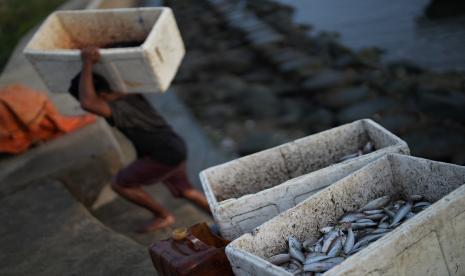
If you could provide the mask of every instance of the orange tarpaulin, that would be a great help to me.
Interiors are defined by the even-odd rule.
[[[30,147],[39,142],[47,141],[92,123],[96,120],[94,115],[87,115],[67,117],[61,115],[45,94],[24,86],[17,84],[0,88],[0,153],[18,154],[26,150]]]

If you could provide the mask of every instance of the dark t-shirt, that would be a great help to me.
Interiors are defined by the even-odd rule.
[[[116,127],[127,136],[130,141],[134,144],[139,157],[144,157],[148,156],[157,161],[167,165],[176,165],[186,159],[186,146],[182,138],[177,135],[158,112],[150,105],[142,95],[133,94],[135,95],[128,95],[118,100],[109,102],[112,113],[111,118],[106,119],[110,124]]]

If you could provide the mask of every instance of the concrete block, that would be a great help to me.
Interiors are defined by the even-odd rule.
[[[78,203],[60,182],[46,180],[32,182],[27,188],[9,196],[1,200],[0,216],[2,220],[2,227],[0,227],[0,275],[130,275],[139,276],[156,274],[146,248],[124,236],[113,231],[103,225],[88,212],[85,207]]]
[[[333,223],[345,212],[358,209],[373,199],[383,195],[399,196],[403,194],[420,194],[434,204],[367,247],[349,258],[329,271],[324,275],[464,275],[465,254],[463,237],[465,231],[465,167],[397,154],[388,154],[374,161],[307,199],[297,206],[288,210],[249,233],[242,236],[231,243],[226,250],[229,259],[236,275],[292,275],[279,267],[272,265],[266,259],[287,249],[286,240],[291,233],[301,240],[308,239],[316,241],[320,234],[319,227]]]
[[[57,11],[50,15],[35,34],[25,48],[24,53],[52,92],[64,92],[68,90],[71,79],[77,75],[81,69],[80,48],[91,45],[102,47],[109,44],[121,42],[141,42],[139,46],[120,48],[112,48],[100,49],[101,61],[95,65],[95,72],[101,74],[107,79],[114,90],[131,93],[156,93],[166,91],[175,75],[185,53],[183,42],[172,11],[168,8],[134,8],[132,9],[114,9],[67,11]]]
[[[406,143],[373,121],[366,119],[361,120],[291,142],[217,166],[205,170],[200,173],[200,178],[215,220],[218,225],[223,236],[229,239],[233,239],[245,233],[253,230],[257,226],[299,203],[311,195],[333,183],[386,153],[399,153],[410,154]],[[354,152],[369,140],[374,143],[376,151],[339,164],[335,164],[341,157]]]
[[[102,188],[110,182],[116,171],[122,167],[123,161],[123,156],[110,128],[102,119],[96,123],[53,140],[31,149],[23,154],[3,159],[0,163],[0,198],[4,197],[26,187],[31,181],[47,177],[61,180],[66,185],[76,198],[87,206],[91,206],[97,197]]]

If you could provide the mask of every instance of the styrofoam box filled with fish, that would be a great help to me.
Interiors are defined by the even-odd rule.
[[[223,164],[205,170],[200,173],[200,178],[215,220],[219,226],[221,234],[226,238],[231,240],[243,234],[251,231],[256,227],[297,204],[314,193],[324,188],[386,153],[398,153],[409,154],[409,149],[406,143],[378,124],[368,119],[363,119],[322,132]]]
[[[51,14],[34,35],[26,47],[24,53],[43,80],[51,92],[66,92],[70,86],[70,82],[81,70],[82,64],[80,56],[80,49],[87,46],[96,46],[100,48],[101,60],[95,65],[94,72],[106,78],[114,90],[124,92],[156,93],[166,91],[175,75],[185,53],[184,45],[173,14],[170,8],[132,8],[130,9],[112,9],[69,11],[58,11]]]
[[[386,197],[390,198],[382,204],[374,207],[386,212],[393,212],[392,216],[383,222],[375,219],[377,226],[358,227],[357,231],[364,231],[361,235],[372,235],[370,231],[382,232],[379,225],[386,222],[388,231],[380,237],[371,238],[354,250],[356,242],[352,241],[347,251],[344,247],[349,238],[348,231],[341,229],[339,235],[347,234],[342,249],[340,245],[334,257],[344,259],[330,266],[322,260],[316,265],[309,259],[317,257],[318,253],[305,252],[303,262],[293,267],[291,271],[296,269],[316,272],[315,268],[325,266],[329,269],[325,275],[465,275],[465,178],[465,167],[398,154],[388,154],[376,160],[307,199],[297,206],[284,212],[255,230],[238,238],[227,247],[226,252],[236,275],[293,275],[286,266],[272,265],[270,261],[276,262],[276,255],[290,253],[299,259],[299,246],[321,251],[321,236],[324,240],[329,239],[328,226],[340,226],[342,221],[348,221],[361,212],[375,213],[379,211],[362,207],[379,203]],[[339,242],[332,242],[325,254],[329,253]],[[389,200],[400,202],[390,206],[385,206]],[[355,229],[355,224],[360,222],[346,224]],[[366,238],[360,237],[354,238],[359,241]],[[287,247],[291,240],[291,248]],[[292,265],[297,263],[291,259]]]

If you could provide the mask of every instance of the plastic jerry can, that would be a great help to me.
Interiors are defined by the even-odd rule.
[[[188,229],[184,228],[174,230],[171,237],[165,240],[155,242],[149,249],[153,264],[160,275],[200,275],[204,276],[215,275],[223,275],[221,276],[234,275],[224,250],[229,241],[228,241],[212,233],[206,223],[201,223],[195,225]]]

